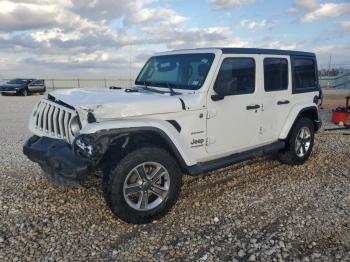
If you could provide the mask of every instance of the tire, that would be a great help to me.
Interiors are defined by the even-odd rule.
[[[278,156],[280,161],[285,164],[292,165],[301,165],[307,161],[312,151],[314,143],[314,126],[312,120],[308,118],[300,118],[294,125],[290,135],[287,141],[286,149],[284,151],[280,152]]]
[[[29,94],[29,93],[27,89],[24,89],[20,92],[21,96],[28,96]]]
[[[182,174],[174,158],[166,150],[156,147],[148,146],[133,150],[127,154],[117,163],[104,173],[102,185],[104,197],[113,214],[127,223],[140,224],[148,223],[155,219],[159,218],[167,213],[175,203],[179,197],[181,186]],[[152,181],[151,175],[156,173],[160,174],[159,178]],[[157,168],[163,172],[156,172]],[[157,191],[158,195],[153,193]],[[144,177],[143,182],[141,177]]]

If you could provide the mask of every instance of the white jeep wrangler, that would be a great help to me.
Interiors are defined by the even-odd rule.
[[[116,216],[129,223],[146,223],[166,213],[175,203],[179,195],[183,174],[196,176],[258,156],[277,153],[281,162],[292,165],[302,164],[309,158],[314,142],[314,134],[321,126],[317,105],[322,97],[318,82],[316,57],[313,53],[263,49],[214,48],[174,51],[157,54],[149,59],[135,81],[135,86],[125,89],[118,88],[89,90],[85,89],[64,90],[51,92],[46,99],[39,101],[33,111],[30,122],[30,129],[35,135],[26,142],[23,150],[28,157],[39,164],[48,178],[55,184],[66,185],[80,183],[89,175],[101,170],[104,196],[109,207]]]

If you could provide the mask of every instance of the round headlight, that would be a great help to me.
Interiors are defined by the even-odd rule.
[[[73,135],[74,136],[78,135],[80,130],[81,130],[81,124],[78,116],[74,116],[76,117],[73,117],[70,123],[70,128],[71,132]]]

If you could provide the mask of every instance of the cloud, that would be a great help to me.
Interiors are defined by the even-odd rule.
[[[290,13],[301,14],[300,21],[304,23],[308,22],[312,22],[318,20],[326,18],[333,17],[345,16],[350,14],[350,3],[334,3],[332,2],[320,3],[316,0],[294,0],[294,4],[289,10]]]
[[[336,49],[336,46],[334,45],[320,45],[322,46],[318,46],[313,49],[314,52],[319,53],[325,53],[329,54],[330,53]]]
[[[273,21],[264,19],[265,20],[257,21],[246,19],[240,22],[241,27],[248,29],[254,30],[263,29],[267,29],[271,28],[277,24]]]
[[[157,51],[188,48],[225,46],[236,47],[266,47],[282,49],[304,49],[307,44],[293,41],[291,35],[268,34],[264,39],[262,33],[252,34],[246,38],[242,38],[237,35],[229,20],[223,25],[218,26],[217,21],[210,21],[211,26],[196,25],[196,21],[190,21],[192,17],[188,17],[171,7],[171,1],[166,2],[155,0],[11,0],[0,0],[0,55],[2,64],[0,66],[2,76],[18,73],[36,76],[40,74],[52,77],[62,76],[98,76],[120,74],[129,75],[130,61],[132,59],[132,70],[137,71],[151,54]],[[295,0],[291,12],[297,12],[299,16],[307,22],[314,21],[327,17],[346,14],[348,4],[332,3],[321,3],[316,0]],[[259,30],[270,29],[278,23],[264,18],[257,19],[253,17],[240,21],[239,27],[250,30]],[[257,2],[256,0],[210,0],[209,2],[215,9],[226,10]],[[341,30],[342,35],[347,36],[350,20],[341,22],[334,22]],[[344,44],[342,50],[348,50]],[[325,41],[325,45],[333,43]],[[212,18],[210,13],[207,19]]]
[[[143,9],[144,5],[157,1],[155,0],[135,0],[129,1],[131,0],[70,0],[72,3],[71,10],[77,14],[81,16],[89,19],[98,21],[103,20],[108,20],[117,19],[122,17],[130,13],[137,12]]]
[[[127,25],[144,24],[152,22],[156,23],[165,24],[169,26],[175,26],[184,23],[188,18],[178,15],[174,10],[166,8],[145,8],[141,9],[136,12],[131,13],[131,15],[127,16],[125,20],[125,24]]]
[[[28,3],[17,3],[6,1],[0,1],[0,30],[4,31],[23,30],[35,29],[39,28],[48,27],[58,23],[56,14],[58,10],[55,5],[39,5]],[[40,13],[40,19],[36,19]]]
[[[248,45],[249,43],[240,39],[240,38],[234,36],[232,29],[229,27],[211,27],[203,29],[199,28],[180,29],[172,27],[164,26],[159,26],[157,27],[143,27],[142,30],[148,36],[142,40],[148,43],[153,44],[161,42],[166,44],[166,46],[170,49],[196,48],[203,47],[227,46],[234,47],[243,47]]]
[[[317,0],[294,0],[293,8],[292,6],[289,10],[289,12],[294,13],[302,12],[306,10],[306,11],[313,10],[317,9],[319,5],[319,1]]]
[[[303,16],[301,19],[302,22],[309,22],[329,17],[337,17],[341,16],[348,15],[350,14],[350,3],[324,3],[326,4],[321,4],[317,9]]]
[[[350,31],[350,19],[349,21],[345,21],[341,22],[340,23],[341,28],[345,31]]]
[[[278,41],[273,41],[268,44],[268,48],[276,49],[287,50],[296,50],[298,48],[298,44],[296,43],[289,43]]]
[[[13,62],[11,67],[2,68],[3,73],[9,72],[9,68],[23,68],[17,71],[27,71],[36,73],[61,72],[65,69],[67,74],[73,73],[74,69],[78,72],[107,74],[116,70],[123,72],[130,67],[130,56],[134,66],[141,67],[146,58],[156,51],[155,47],[145,48],[144,45],[156,46],[160,44],[170,45],[170,41],[165,43],[155,42],[154,39],[170,39],[170,35],[152,36],[142,31],[140,27],[161,28],[171,28],[172,32],[181,31],[182,39],[186,39],[187,31],[176,29],[189,19],[170,8],[158,7],[153,8],[146,6],[156,0],[59,0],[5,0],[0,2],[0,54],[5,58],[11,56]],[[119,19],[118,26],[112,24]],[[216,35],[212,32],[208,32],[211,36]],[[97,66],[102,70],[96,70]]]
[[[253,0],[211,0],[212,3],[215,9],[219,9],[234,8],[242,5],[249,4],[253,4],[257,1]]]

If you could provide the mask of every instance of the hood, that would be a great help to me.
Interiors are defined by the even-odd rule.
[[[149,91],[133,92],[127,92],[123,89],[119,90],[99,89],[71,89],[69,90],[58,90],[50,93],[55,99],[65,103],[75,108],[79,113],[90,112],[98,119],[112,119],[136,116],[164,113],[177,112],[182,110],[182,103],[178,96],[171,96],[168,94],[161,94]]]

